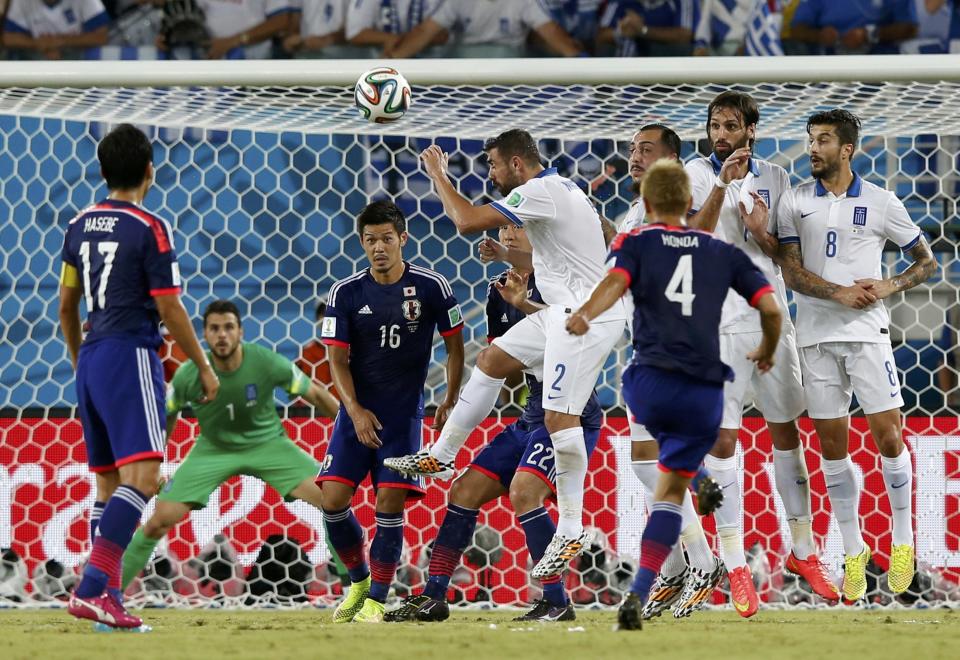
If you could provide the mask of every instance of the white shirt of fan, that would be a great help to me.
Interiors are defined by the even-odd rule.
[[[301,12],[300,34],[304,37],[313,36],[324,36],[345,28],[349,5],[358,0],[289,0],[288,4],[292,10]]]
[[[345,36],[347,40],[352,39],[364,29],[375,29],[387,32],[392,32],[389,17],[386,13],[392,9],[397,12],[396,22],[401,33],[405,33],[415,27],[410,12],[411,7],[417,0],[389,0],[390,7],[385,7],[385,0],[347,0],[353,3],[346,17],[345,24]],[[422,4],[420,21],[430,18],[445,0],[420,0]]]
[[[205,14],[206,18],[206,24],[213,38],[221,38],[235,35],[251,29],[277,14],[294,10],[293,0],[197,0],[198,4]]]
[[[832,283],[847,287],[862,278],[882,278],[882,252],[887,239],[906,251],[912,249],[920,240],[922,233],[895,194],[856,175],[846,192],[838,196],[827,190],[816,180],[801,185],[783,195],[775,221],[769,228],[782,244],[800,244],[803,268]],[[862,310],[853,309],[836,302],[795,293],[797,308],[797,341],[800,348],[828,342],[890,343],[889,315],[882,300]]]
[[[553,20],[549,12],[536,0],[446,0],[431,17],[438,24],[449,30],[459,27],[462,33],[459,41],[465,45],[488,44],[497,44],[516,47],[523,46],[530,31],[538,28]]]
[[[98,28],[109,23],[110,19],[101,0],[63,0],[51,6],[40,0],[12,0],[6,18],[5,28],[28,34],[34,37],[62,34],[78,34]]]

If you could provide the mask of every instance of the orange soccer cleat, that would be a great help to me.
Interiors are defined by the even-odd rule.
[[[742,566],[728,573],[732,603],[738,614],[745,619],[755,615],[759,608],[759,601],[750,571],[748,566]]]
[[[838,588],[832,583],[825,567],[816,555],[812,554],[804,560],[799,559],[791,552],[785,564],[786,570],[798,576],[807,582],[815,593],[832,604],[836,604],[841,597]]]

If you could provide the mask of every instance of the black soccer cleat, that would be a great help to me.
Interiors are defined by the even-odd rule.
[[[709,476],[700,480],[696,493],[697,497],[697,511],[699,515],[704,516],[711,514],[719,507],[723,500],[723,495],[722,488],[716,480]]]
[[[415,620],[421,622],[441,622],[447,620],[450,615],[449,604],[444,600],[428,598],[428,600],[420,605],[414,616]]]
[[[572,603],[568,603],[567,605],[563,606],[550,605],[545,613],[535,620],[542,622],[567,622],[576,620],[576,614]]]
[[[513,621],[537,621],[547,614],[550,608],[550,603],[545,598],[541,598],[533,604],[533,606],[531,610],[524,614],[514,618]]]
[[[618,621],[618,630],[642,630],[642,616],[643,604],[639,596],[631,592],[626,597],[619,608],[617,617]]]
[[[415,616],[422,605],[431,600],[428,596],[422,594],[418,595],[412,595],[405,598],[397,608],[384,613],[384,622],[407,622],[416,620]]]

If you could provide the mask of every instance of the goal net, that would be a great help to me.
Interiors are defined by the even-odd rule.
[[[795,184],[807,178],[805,119],[816,110],[842,105],[863,117],[864,135],[854,166],[862,176],[895,191],[929,238],[941,267],[932,282],[889,300],[897,366],[904,388],[905,438],[914,456],[918,579],[901,604],[939,602],[957,598],[960,575],[960,436],[956,416],[960,304],[956,290],[960,136],[960,71],[949,58],[923,57],[822,58],[579,61],[414,61],[397,63],[413,85],[413,108],[401,122],[380,126],[362,122],[352,103],[352,84],[374,62],[110,63],[21,63],[0,73],[0,395],[0,601],[33,603],[62,598],[89,550],[88,515],[95,493],[75,412],[73,376],[56,320],[59,256],[66,223],[78,211],[106,194],[96,163],[96,144],[112,124],[131,121],[145,129],[155,145],[156,182],[145,204],[173,223],[188,311],[195,320],[208,302],[226,297],[240,304],[246,340],[264,344],[295,360],[318,334],[313,311],[333,282],[366,266],[353,219],[372,198],[396,200],[410,221],[406,259],[437,270],[449,279],[465,311],[468,368],[485,342],[484,304],[487,281],[504,267],[480,263],[475,238],[458,236],[418,165],[418,152],[434,141],[451,154],[450,169],[459,189],[477,203],[494,199],[482,153],[482,140],[513,126],[526,128],[539,138],[543,158],[585,189],[604,216],[617,220],[634,197],[626,165],[628,139],[639,126],[656,120],[681,134],[685,160],[695,155],[704,132],[706,106],[716,93],[732,86],[752,93],[762,109],[755,153],[787,168]],[[343,591],[327,549],[320,513],[304,502],[287,502],[253,477],[237,477],[215,492],[208,505],[176,526],[128,595],[134,602],[331,604]],[[597,390],[607,414],[586,487],[586,517],[595,541],[566,577],[574,603],[616,604],[633,574],[646,515],[644,497],[630,467],[630,448],[618,381],[630,350],[622,345],[604,371]],[[746,416],[737,457],[743,468],[745,548],[762,600],[775,605],[814,604],[812,593],[782,570],[790,539],[783,509],[773,486],[771,442],[761,418]],[[505,498],[484,507],[476,535],[452,584],[454,602],[520,606],[537,597],[522,533]],[[890,543],[890,513],[878,460],[863,417],[854,415],[850,443],[864,486],[860,510],[866,540],[876,552],[868,599],[885,605],[894,602],[884,579]],[[408,510],[404,554],[393,592],[401,597],[422,586],[431,544],[445,509],[447,486],[433,484],[426,499]],[[839,582],[843,550],[826,495],[816,438],[804,417],[803,430],[813,494],[814,530],[828,568]],[[277,399],[292,440],[321,460],[333,424],[293,402]],[[191,447],[196,425],[189,416],[178,422],[163,471],[172,475]],[[518,413],[507,405],[481,425],[467,443],[472,455]],[[444,391],[441,342],[427,382],[427,403],[438,403]],[[372,495],[366,484],[354,500],[369,540],[373,530]],[[887,272],[905,269],[904,257],[894,250],[884,253]],[[712,518],[703,525],[715,544]]]

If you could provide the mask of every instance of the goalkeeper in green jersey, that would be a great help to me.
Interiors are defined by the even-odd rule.
[[[293,443],[286,434],[275,406],[274,390],[282,387],[291,397],[300,396],[326,416],[334,417],[340,404],[326,389],[309,378],[284,357],[259,345],[241,342],[243,335],[237,305],[220,299],[210,304],[203,314],[204,337],[210,349],[209,358],[221,382],[219,395],[213,402],[197,403],[202,395],[195,363],[186,361],[176,372],[167,395],[167,440],[171,434],[181,407],[191,405],[197,417],[200,433],[190,453],[159,494],[155,513],[137,532],[123,555],[122,585],[124,589],[142,571],[158,542],[191,510],[205,507],[211,493],[232,476],[246,474],[262,479],[287,499],[301,499],[321,509],[321,491],[314,481],[320,467],[312,457]]]

